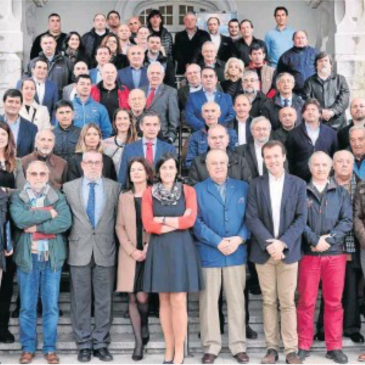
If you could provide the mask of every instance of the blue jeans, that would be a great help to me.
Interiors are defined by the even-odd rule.
[[[35,353],[37,346],[37,303],[40,290],[43,311],[42,321],[43,337],[43,353],[56,352],[57,332],[57,327],[59,316],[59,309],[58,304],[60,287],[61,269],[56,271],[52,270],[50,262],[38,262],[38,255],[32,254],[32,261],[33,266],[31,273],[26,273],[19,269],[17,270],[18,282],[20,292],[21,306],[19,319],[20,321],[20,340],[23,352]]]

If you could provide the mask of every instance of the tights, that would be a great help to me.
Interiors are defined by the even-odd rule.
[[[135,354],[139,355],[143,352],[143,348],[144,342],[148,342],[149,335],[148,322],[148,294],[141,292],[136,293],[129,293],[129,314],[132,327],[134,332],[136,344],[135,350]]]

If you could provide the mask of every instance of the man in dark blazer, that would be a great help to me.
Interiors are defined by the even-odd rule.
[[[277,361],[280,347],[280,338],[278,312],[278,300],[280,304],[282,336],[287,364],[300,364],[297,354],[298,348],[297,321],[294,297],[297,284],[298,268],[298,262],[302,256],[302,234],[306,226],[307,212],[306,185],[304,181],[285,172],[284,164],[286,157],[285,147],[278,141],[269,141],[262,148],[263,157],[268,173],[253,180],[249,189],[246,222],[252,233],[250,260],[255,263],[259,278],[263,299],[264,330],[267,347],[267,352],[261,362],[265,364],[273,364]]]
[[[308,161],[311,155],[317,151],[322,151],[332,157],[338,148],[337,135],[335,131],[332,128],[325,125],[320,121],[321,111],[321,107],[316,99],[308,99],[304,104],[302,111],[303,122],[300,125],[289,132],[286,142],[286,146],[288,153],[289,170],[291,174],[295,175],[309,182],[311,175],[309,170]]]
[[[161,156],[166,153],[171,153],[176,155],[176,150],[174,146],[166,142],[159,140],[157,137],[161,127],[160,119],[157,113],[153,112],[146,112],[143,116],[140,123],[140,128],[142,131],[143,135],[141,139],[133,143],[126,145],[123,154],[119,170],[118,179],[124,189],[125,186],[129,160],[133,157],[139,157],[137,156],[145,157],[151,164],[155,165]]]
[[[179,124],[179,120],[180,114],[178,104],[177,93],[176,89],[163,83],[165,73],[165,69],[160,62],[154,62],[148,66],[147,73],[149,84],[141,88],[145,93],[147,97],[146,104],[146,110],[155,112],[160,116],[161,130],[159,136],[159,138],[171,144],[176,140]]]
[[[110,329],[112,322],[113,292],[114,288],[115,268],[117,249],[114,233],[120,189],[119,184],[102,176],[103,161],[101,152],[95,151],[84,152],[82,164],[83,177],[67,183],[63,187],[73,218],[73,223],[69,237],[69,253],[68,262],[70,266],[71,280],[71,315],[74,333],[78,347],[78,361],[87,362],[91,360],[92,353],[102,361],[112,361],[113,357],[107,349],[110,342]],[[92,296],[94,296],[94,309],[95,325],[93,329],[91,324],[92,302]]]
[[[217,54],[218,52],[217,58],[222,61],[227,62],[227,60],[233,56],[235,50],[234,48],[234,44],[231,38],[223,35],[219,33],[220,23],[220,18],[213,16],[208,19],[207,23],[208,31],[211,40],[215,43],[217,47]]]
[[[295,82],[294,78],[291,74],[287,73],[282,73],[277,76],[276,81],[276,85],[278,92],[273,99],[269,99],[265,104],[262,109],[262,114],[267,117],[270,121],[272,125],[273,130],[280,128],[279,113],[280,109],[290,106],[296,110],[298,118],[297,117],[296,127],[300,124],[302,120],[302,108],[304,103],[303,99],[294,93],[293,90]]]
[[[4,93],[3,99],[4,115],[0,117],[0,121],[6,122],[9,126],[12,131],[16,145],[16,153],[17,157],[21,158],[33,152],[35,143],[35,137],[38,131],[37,126],[19,116],[19,112],[21,108],[23,102],[23,98],[21,92],[16,89],[9,89]]]
[[[240,94],[235,97],[233,107],[236,115],[230,124],[230,127],[236,131],[238,138],[238,146],[253,142],[253,138],[251,130],[251,124],[253,119],[250,115],[251,106],[249,98],[245,94]]]
[[[209,34],[204,30],[199,29],[196,25],[197,19],[195,13],[191,12],[187,12],[184,17],[185,30],[180,32],[176,33],[175,37],[174,54],[174,58],[177,63],[177,69],[176,73],[179,75],[183,75],[185,73],[187,65],[193,62],[193,61],[201,51],[201,48],[204,42],[211,40]]]
[[[220,124],[227,126],[234,116],[234,113],[231,96],[222,92],[217,90],[217,86],[218,80],[214,69],[210,67],[207,67],[202,70],[201,75],[202,84],[203,88],[193,94],[189,95],[186,106],[186,122],[192,129],[194,131],[204,128],[205,123],[201,113],[202,106],[208,101],[213,101],[220,105],[221,111],[221,115],[219,119]]]
[[[147,71],[147,67],[143,66],[144,58],[144,51],[142,47],[136,45],[129,48],[127,54],[130,66],[124,68],[118,71],[118,82],[126,86],[130,90],[148,85]]]

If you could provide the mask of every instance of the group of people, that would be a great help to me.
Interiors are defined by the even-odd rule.
[[[62,33],[60,15],[50,14],[47,31],[34,40],[29,64],[23,78],[3,96],[4,115],[0,118],[0,277],[0,343],[15,342],[9,329],[10,307],[16,273],[19,290],[18,307],[11,315],[20,318],[21,365],[31,363],[37,351],[37,311],[42,313],[43,353],[48,363],[58,364],[57,333],[61,273],[67,261],[70,275],[72,324],[80,362],[89,362],[93,356],[105,362],[114,360],[108,348],[113,317],[113,291],[128,293],[128,313],[135,338],[132,360],[141,360],[150,338],[148,323],[149,301],[158,294],[160,320],[166,347],[164,363],[183,363],[188,324],[187,293],[199,293],[200,336],[204,353],[201,363],[213,365],[222,348],[221,333],[224,329],[223,296],[226,300],[230,351],[239,364],[249,363],[246,340],[259,337],[249,324],[249,295],[262,293],[264,333],[267,349],[262,364],[276,364],[282,339],[287,364],[300,364],[309,356],[314,338],[326,341],[326,357],[340,364],[348,361],[342,350],[342,335],[363,343],[358,295],[365,259],[365,98],[351,98],[346,79],[334,71],[331,56],[310,46],[306,32],[288,27],[288,9],[278,6],[273,13],[277,25],[261,40],[254,37],[253,21],[232,19],[228,24],[230,36],[220,35],[220,18],[213,16],[207,20],[207,31],[198,28],[196,15],[188,12],[184,17],[185,29],[173,37],[164,26],[164,17],[159,10],[152,10],[143,26],[135,16],[122,25],[117,11],[94,15],[92,30],[81,36],[78,32]],[[321,309],[317,323],[317,334],[313,336],[313,319],[320,283],[322,287]],[[183,129],[190,133],[184,145],[175,146]],[[175,76],[184,74],[185,80],[178,84]],[[348,106],[351,120],[346,119]],[[358,360],[365,361],[365,353]]]

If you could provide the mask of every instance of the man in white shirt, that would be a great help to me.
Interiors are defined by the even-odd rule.
[[[253,139],[251,131],[251,126],[252,118],[249,113],[251,109],[250,99],[244,94],[240,94],[234,99],[234,103],[233,107],[236,115],[232,122],[233,128],[236,132],[238,136],[238,146],[243,145],[248,143],[253,142]]]
[[[248,207],[246,219],[248,226],[252,233],[250,260],[255,263],[263,298],[264,330],[267,352],[260,363],[265,364],[275,364],[278,359],[278,355],[280,348],[280,337],[278,303],[280,308],[281,335],[287,364],[300,364],[301,362],[297,356],[298,344],[296,308],[294,298],[297,284],[298,268],[298,262],[301,257],[302,234],[306,226],[307,207],[306,192],[306,185],[304,181],[285,172],[286,150],[283,144],[278,141],[269,141],[262,148],[262,154],[268,173],[255,179],[250,186],[248,198]]]

